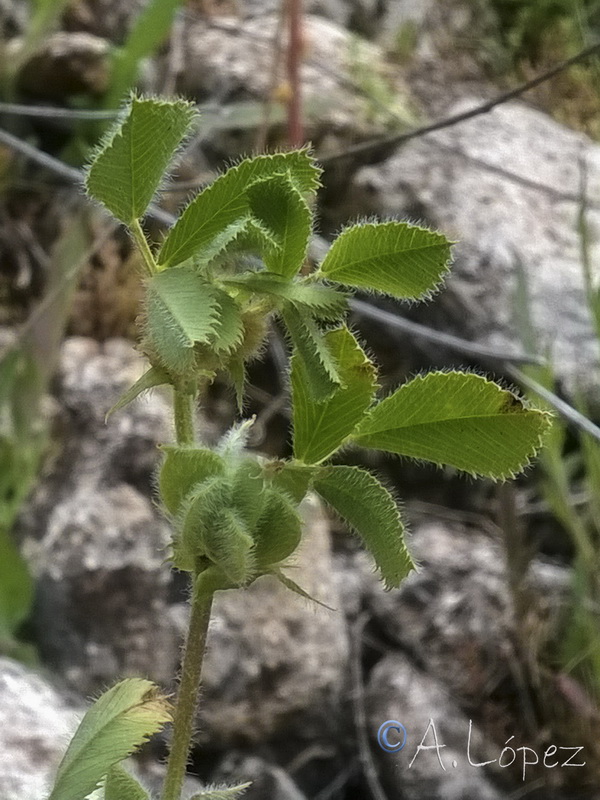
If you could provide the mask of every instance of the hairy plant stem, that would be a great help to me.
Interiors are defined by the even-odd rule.
[[[148,276],[153,276],[157,271],[157,265],[141,226],[139,220],[134,220],[129,227],[141,255]]]
[[[193,445],[195,440],[194,417],[193,411],[194,407],[194,394],[175,389],[174,394],[174,418],[177,444],[182,445]]]
[[[198,575],[193,589],[190,621],[185,648],[174,716],[173,736],[161,800],[180,800],[193,731],[206,638],[214,593],[214,588],[209,581],[202,580],[206,573]]]

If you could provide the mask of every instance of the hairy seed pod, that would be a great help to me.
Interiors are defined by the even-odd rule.
[[[268,486],[265,490],[265,500],[264,509],[257,523],[254,533],[256,563],[259,569],[265,569],[280,562],[291,555],[299,545],[301,538],[301,519],[295,505],[288,495]]]

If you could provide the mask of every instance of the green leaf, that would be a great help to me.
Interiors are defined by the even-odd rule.
[[[316,464],[331,456],[354,430],[372,403],[377,386],[377,374],[374,366],[365,354],[352,334],[346,327],[325,333],[325,341],[337,363],[342,386],[336,389],[328,399],[320,402],[315,401],[308,390],[308,378],[303,361],[294,354],[291,367],[291,381],[293,402],[294,454],[295,458],[307,464]]]
[[[267,250],[262,256],[268,271],[292,278],[301,268],[305,260],[312,227],[312,216],[308,205],[288,175],[277,175],[255,182],[248,188],[247,193],[250,209],[254,217],[271,232],[277,244],[277,248]]]
[[[189,800],[235,800],[243,794],[245,790],[251,786],[251,782],[249,782],[235,786],[227,787],[218,787],[208,788],[203,791],[192,796]]]
[[[162,268],[179,264],[196,255],[231,225],[250,213],[247,189],[256,181],[280,173],[289,171],[300,192],[315,192],[318,187],[320,171],[306,149],[292,152],[261,156],[245,160],[218,178],[192,200],[168,234],[159,252],[158,260]]]
[[[192,104],[182,100],[166,102],[148,98],[144,99],[133,96],[125,119],[118,122],[102,143],[87,172],[86,181],[87,190],[91,197],[104,204],[111,213],[124,223],[129,224],[142,217],[156,192],[176,149],[187,134],[195,119],[196,112]]]
[[[244,390],[246,379],[246,371],[243,358],[238,355],[229,360],[227,367],[228,373],[235,393],[237,410],[240,415],[243,411]]]
[[[213,287],[211,288],[217,307],[217,321],[214,328],[214,333],[210,341],[210,348],[219,354],[224,353],[230,353],[240,345],[244,334],[244,327],[240,308],[237,302],[224,291]]]
[[[245,273],[225,281],[228,284],[257,294],[268,295],[290,302],[299,312],[305,312],[316,318],[333,321],[341,319],[347,308],[347,301],[346,296],[336,289],[319,284],[311,284],[290,280],[284,277],[265,271]]]
[[[136,779],[119,764],[117,764],[110,769],[107,775],[104,787],[104,800],[149,800],[149,795]]]
[[[159,475],[159,490],[161,499],[168,510],[173,514],[177,513],[184,499],[190,492],[196,484],[201,483],[212,477],[224,474],[225,470],[225,464],[222,458],[216,453],[210,450],[196,447],[162,446],[162,450],[167,454]]]
[[[320,272],[328,278],[342,284],[374,290],[401,298],[424,298],[437,288],[449,269],[450,261],[450,242],[441,234],[399,221],[359,224],[346,229],[334,241],[320,267]]]
[[[146,326],[146,333],[152,346],[165,366],[170,370],[183,373],[194,366],[194,343],[209,343],[218,323],[218,300],[210,284],[196,272],[188,268],[177,268],[155,275],[148,283]]]
[[[235,507],[243,519],[248,529],[253,531],[264,509],[265,499],[263,472],[259,463],[252,459],[244,459],[235,469],[232,476],[232,488]]]
[[[152,735],[160,730],[162,726],[171,721],[170,706],[167,700],[153,683],[144,679],[131,678],[121,682],[103,694],[87,712],[74,735],[59,766],[54,787],[48,800],[81,800],[93,791],[113,766],[127,757]]]
[[[316,491],[359,536],[374,558],[387,588],[396,588],[414,567],[404,541],[404,528],[397,505],[389,491],[371,474],[357,467],[341,466],[322,467],[315,474],[313,485]]]
[[[299,312],[289,304],[283,311],[282,315],[294,346],[297,357],[304,365],[309,389],[315,399],[321,401],[330,396],[341,383],[336,363],[329,349],[323,334],[309,315]]]
[[[359,427],[354,440],[361,446],[374,448],[436,463],[450,465],[469,473],[499,479],[512,477],[527,465],[541,445],[541,437],[548,428],[550,419],[547,413],[529,407],[511,392],[478,375],[461,372],[433,372],[417,378],[402,386],[390,396],[375,406]]]
[[[303,500],[308,491],[315,468],[300,464],[278,460],[274,460],[266,463],[264,468],[265,474],[274,486],[284,490],[298,505]]]
[[[26,565],[8,531],[0,526],[0,640],[10,641],[17,632],[19,627],[29,614],[33,600],[34,586]],[[2,454],[2,442],[0,438],[0,454]]]
[[[266,488],[265,493],[264,509],[256,525],[254,533],[256,565],[260,569],[266,569],[282,561],[293,553],[300,543],[302,530],[302,522],[295,506],[287,496],[279,490],[272,488]]]
[[[134,24],[123,46],[115,54],[113,61],[110,79],[110,87],[103,100],[103,107],[111,109],[117,107],[123,96],[137,81],[141,63],[143,59],[154,54],[161,44],[167,39],[175,13],[182,0],[150,0],[137,16]]]
[[[114,413],[126,406],[139,396],[142,393],[158,386],[172,383],[169,375],[163,370],[157,367],[150,367],[121,397],[115,405],[110,409],[106,415],[105,422]]]

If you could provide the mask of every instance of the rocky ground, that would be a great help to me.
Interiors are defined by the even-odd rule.
[[[383,592],[367,555],[311,498],[305,503],[305,540],[293,579],[334,611],[305,602],[264,577],[245,592],[219,596],[211,626],[190,792],[204,782],[252,779],[248,800],[498,800],[518,797],[598,800],[600,715],[569,676],[556,670],[549,655],[569,590],[570,570],[565,536],[546,512],[533,531],[525,504],[535,493],[532,474],[507,491],[413,465],[379,461],[369,464],[395,486],[411,523],[410,548],[421,567],[397,592]],[[473,107],[496,93],[482,67],[493,19],[481,0],[306,0],[304,89],[308,134],[326,168],[315,254],[327,246],[327,236],[351,218],[372,215],[419,219],[457,240],[453,272],[445,291],[425,306],[386,309],[484,347],[479,356],[396,331],[356,310],[352,319],[381,363],[388,384],[428,366],[467,366],[507,380],[506,357],[524,352],[553,357],[557,379],[567,397],[579,391],[597,408],[599,347],[585,305],[578,220],[584,207],[590,261],[600,255],[600,146],[523,101],[512,101],[469,121],[398,145],[388,144],[338,158],[340,152],[362,142]],[[5,800],[40,800],[87,699],[124,675],[144,675],[171,689],[186,621],[186,582],[163,561],[169,528],[152,501],[158,444],[173,439],[168,398],[157,391],[105,420],[106,413],[144,368],[131,340],[138,290],[130,242],[89,209],[81,223],[93,255],[84,259],[66,315],[68,335],[56,353],[57,373],[50,386],[52,443],[39,480],[21,513],[14,533],[36,582],[35,607],[24,634],[39,649],[40,669],[0,659],[0,796]],[[190,0],[182,9],[169,42],[143,69],[141,87],[216,104],[184,156],[175,181],[205,181],[227,160],[253,148],[262,130],[262,105],[272,88],[270,70],[278,2]],[[2,148],[9,176],[21,176],[0,198],[0,302],[4,334],[26,319],[51,284],[68,226],[83,204],[78,190]],[[68,105],[78,96],[96,97],[106,89],[109,54],[143,3],[83,0],[69,8],[60,26],[25,63],[17,90],[23,102]],[[258,412],[263,434],[256,449],[286,455],[288,426],[275,344],[272,358],[254,373],[249,411]],[[222,387],[215,387],[198,424],[207,443],[214,442],[235,415],[232,400]],[[17,132],[58,156],[74,133],[64,122],[39,121]],[[27,25],[27,3],[0,0],[0,31],[14,51]],[[150,784],[159,781],[166,742],[158,737],[134,767]],[[402,729],[380,730],[391,719],[406,728],[406,746],[397,753],[385,751]],[[519,571],[515,563],[542,529],[545,543]],[[275,108],[266,141],[273,147],[282,143],[283,129]],[[567,768],[568,749],[543,762],[550,746],[585,749]],[[166,194],[163,206],[172,213],[189,190]],[[402,30],[414,32],[409,56],[398,51]],[[501,522],[509,509],[516,515],[509,533]]]

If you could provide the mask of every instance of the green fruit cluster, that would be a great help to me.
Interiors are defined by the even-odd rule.
[[[247,454],[229,453],[221,454],[205,448],[171,446],[163,448],[166,456],[159,475],[160,492],[166,509],[174,518],[173,563],[176,568],[197,574],[212,565],[222,572],[224,585],[231,587],[247,585],[261,575],[275,572],[280,564],[296,550],[301,540],[301,520],[298,510],[299,496],[295,499],[279,484],[272,471]]]

